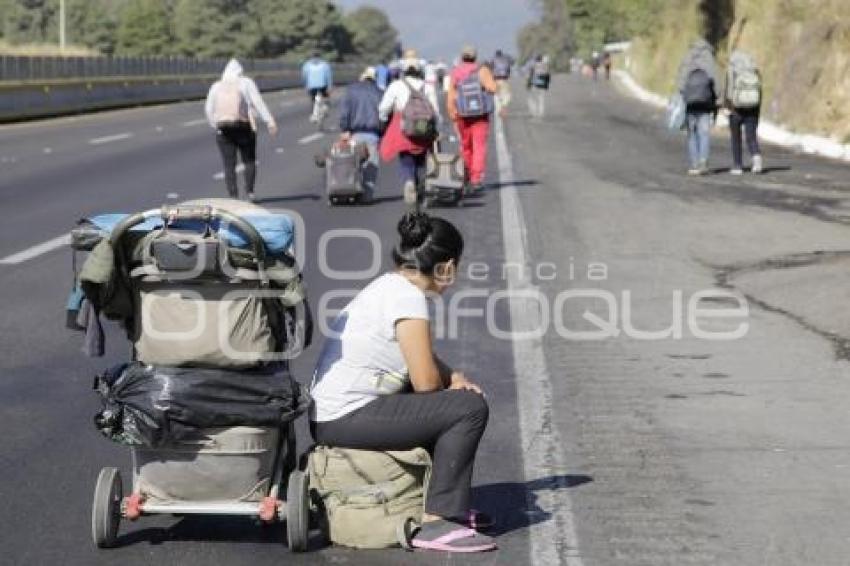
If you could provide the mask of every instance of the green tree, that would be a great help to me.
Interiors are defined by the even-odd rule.
[[[259,31],[259,38],[255,54],[259,57],[274,57],[283,56],[286,60],[299,61],[305,59],[315,52],[330,60],[339,61],[353,53],[350,33],[343,23],[342,16],[333,3],[326,0],[252,0],[250,4],[252,13]]]
[[[3,38],[12,43],[41,43],[58,40],[58,4],[53,0],[12,0],[5,5],[0,13],[3,23]]]
[[[572,54],[575,50],[574,31],[573,24],[565,0],[540,0],[539,5],[541,12],[541,21],[526,25],[520,30],[517,40],[520,51],[520,60],[524,61],[536,54],[545,54],[549,55],[556,69],[565,69]]]
[[[253,56],[259,39],[256,21],[251,15],[250,10],[252,2],[248,0],[178,0],[174,9],[174,31],[177,51],[183,55],[197,57],[214,57]]]
[[[171,54],[175,51],[169,13],[168,4],[161,0],[131,0],[122,11],[119,25],[117,30],[116,53],[120,55],[139,56],[159,56]]]
[[[95,49],[106,56],[115,52],[116,47],[119,12],[122,2],[114,0],[67,0],[67,24],[68,42],[77,45],[81,45]]]
[[[344,23],[350,32],[352,39],[352,46],[356,56],[363,60],[374,62],[381,62],[388,61],[393,58],[395,47],[398,41],[398,32],[392,24],[387,16],[382,10],[369,6],[364,6],[344,16]]]

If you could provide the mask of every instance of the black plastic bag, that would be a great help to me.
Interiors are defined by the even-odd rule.
[[[102,397],[104,406],[94,419],[96,428],[106,437],[121,444],[157,447],[195,435],[200,428],[237,426],[258,426],[279,427],[292,421],[306,410],[310,402],[308,394],[287,372],[270,373],[257,371],[239,372],[211,369],[157,367],[133,363],[114,368],[95,378],[95,388]]]

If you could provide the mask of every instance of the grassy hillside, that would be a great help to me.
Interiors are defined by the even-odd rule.
[[[669,0],[658,14],[657,26],[635,42],[630,58],[631,70],[643,84],[658,92],[671,92],[676,68],[689,43],[700,34],[711,36],[718,48],[718,59],[723,66],[730,51],[736,46],[750,52],[762,67],[765,85],[765,105],[763,110],[765,117],[798,131],[812,131],[832,136],[841,141],[850,142],[850,2],[845,0]]]

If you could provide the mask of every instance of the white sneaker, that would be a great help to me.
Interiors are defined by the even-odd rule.
[[[701,173],[700,169],[694,168],[690,168],[692,169],[688,169],[687,174],[690,176],[697,176],[701,175]]]
[[[735,167],[737,168],[734,168],[730,169],[729,173],[734,176],[739,176],[743,175],[743,170],[740,168]]]
[[[751,170],[753,174],[761,174],[763,171],[763,160],[761,155],[754,155],[752,159],[752,168]]]

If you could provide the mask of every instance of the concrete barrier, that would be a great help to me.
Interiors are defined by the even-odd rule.
[[[218,79],[219,75],[196,75],[192,76],[126,77],[113,77],[13,82],[0,82],[0,122],[4,122],[85,112],[106,109],[204,98],[211,84]],[[261,90],[266,91],[300,87],[302,83],[300,73],[297,69],[288,69],[278,72],[260,72],[252,75]],[[344,84],[356,80],[359,68],[349,65],[335,66],[335,83]]]

